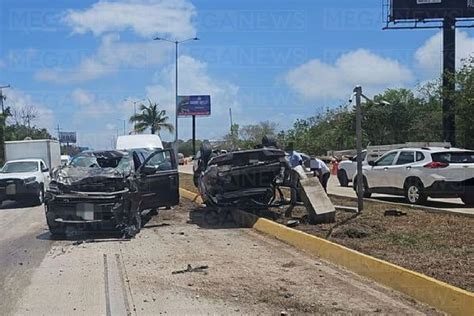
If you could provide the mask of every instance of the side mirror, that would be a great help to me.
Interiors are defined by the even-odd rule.
[[[375,161],[368,161],[368,165],[373,166],[375,166]]]
[[[42,172],[49,172],[49,168],[44,168],[43,167]]]
[[[150,175],[156,173],[156,168],[155,168],[151,166],[143,166],[140,171],[142,174],[146,175]]]

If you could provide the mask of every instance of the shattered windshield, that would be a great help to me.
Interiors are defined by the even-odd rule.
[[[70,165],[76,167],[99,168],[113,168],[118,170],[122,172],[130,170],[131,164],[130,156],[127,153],[126,155],[118,156],[111,157],[110,155],[105,155],[83,156],[78,156],[74,157],[70,163]]]

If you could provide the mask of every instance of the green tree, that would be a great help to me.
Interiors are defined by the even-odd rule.
[[[148,100],[148,106],[144,104],[140,104],[140,111],[142,112],[131,116],[130,122],[134,124],[136,131],[141,133],[149,128],[152,134],[156,133],[160,134],[161,130],[164,129],[168,130],[170,133],[174,131],[174,126],[168,122],[169,118],[166,114],[166,110],[159,110],[157,103],[150,100]]]
[[[456,118],[456,138],[457,146],[467,148],[474,148],[474,58],[470,58],[465,60],[463,65],[456,75],[456,87],[457,87],[454,98],[456,106],[455,110]]]

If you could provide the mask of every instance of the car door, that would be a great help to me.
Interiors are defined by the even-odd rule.
[[[139,185],[138,187],[142,197],[141,206],[139,207],[143,210],[164,206],[171,206],[179,204],[179,180],[178,176],[177,163],[174,157],[172,150],[157,150],[147,157],[138,169],[139,175]]]
[[[390,179],[393,188],[400,189],[404,188],[405,179],[409,176],[411,170],[415,162],[415,151],[409,150],[402,150],[397,158],[394,166],[390,167],[388,172]]]
[[[48,167],[47,167],[43,161],[40,161],[40,172],[42,173],[44,182],[44,187],[45,191],[49,186],[50,180],[50,171]]]
[[[366,175],[367,181],[369,188],[380,188],[390,186],[390,180],[388,176],[389,170],[392,166],[399,152],[395,151],[393,152],[389,152],[380,158],[375,162],[373,166],[366,168]]]

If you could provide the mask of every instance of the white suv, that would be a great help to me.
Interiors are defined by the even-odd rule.
[[[340,162],[338,168],[337,177],[341,186],[347,187],[357,173],[357,156],[355,156],[349,160],[344,160]],[[362,161],[363,165],[367,165],[369,161],[374,161],[382,155],[380,153],[372,152],[367,156],[367,149],[362,152]]]
[[[430,147],[432,148],[408,148],[393,150],[386,153],[382,157],[368,165],[363,166],[364,184],[364,196],[369,198],[372,193],[379,193],[405,196],[408,203],[415,204],[423,204],[428,197],[443,198],[460,197],[466,205],[474,205],[474,151],[452,148]],[[354,176],[354,184],[357,181]]]

